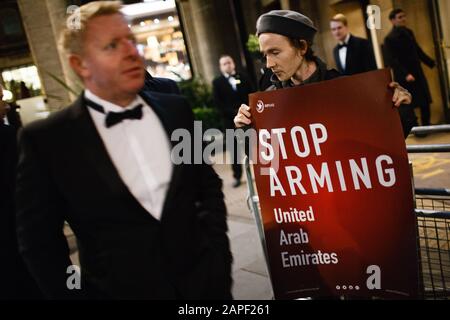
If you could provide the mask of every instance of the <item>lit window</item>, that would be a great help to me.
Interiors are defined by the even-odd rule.
[[[169,78],[177,81],[186,80],[192,78],[191,69],[177,10],[175,0],[153,0],[148,2],[125,5],[122,10],[126,17],[131,23],[131,28],[137,40],[139,52],[142,54],[146,61],[147,69],[153,76]]]

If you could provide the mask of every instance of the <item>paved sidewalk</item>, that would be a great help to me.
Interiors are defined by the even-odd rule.
[[[238,300],[265,300],[272,299],[272,289],[266,267],[255,221],[246,203],[247,191],[247,186],[244,177],[243,184],[237,189],[232,188],[233,179],[232,174],[231,165],[215,165],[214,168],[223,180],[224,186],[225,199],[228,211],[228,216],[229,236],[234,259],[233,266],[233,278],[234,280],[233,293],[234,298]]]

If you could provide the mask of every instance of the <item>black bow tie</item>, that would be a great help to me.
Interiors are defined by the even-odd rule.
[[[339,44],[338,47],[339,50],[343,48],[347,48],[348,46],[349,45],[345,43],[343,44]]]
[[[141,103],[132,109],[121,112],[107,112],[105,120],[105,127],[109,128],[117,124],[126,119],[131,119],[138,120],[142,118],[143,114],[142,110],[143,106]],[[87,105],[92,108],[102,113],[106,113],[105,112],[104,108],[100,105],[90,100],[85,99]]]

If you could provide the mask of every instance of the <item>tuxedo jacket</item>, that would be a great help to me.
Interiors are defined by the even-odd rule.
[[[0,196],[0,214],[2,231],[0,234],[2,240],[1,245],[8,243],[7,239],[15,239],[15,229],[10,227],[14,225],[14,191],[14,182],[15,180],[14,175],[17,159],[17,153],[15,131],[12,127],[3,124],[0,118]]]
[[[17,160],[16,130],[11,126],[6,126],[0,122],[0,262],[0,273],[2,277],[0,288],[0,300],[7,299],[39,299],[41,296],[37,287],[30,275],[19,253],[16,233],[14,195],[15,183],[15,172]]]
[[[169,94],[180,94],[180,90],[176,82],[170,79],[157,77],[153,77],[148,71],[145,71],[145,82],[144,89],[142,89],[146,91],[155,92]]]
[[[121,179],[109,156],[92,120],[82,94],[73,104],[43,120],[28,125],[21,132],[19,140],[20,151],[16,189],[17,205],[17,231],[20,250],[28,266],[46,297],[53,299],[89,298],[128,299],[231,299],[231,257],[227,235],[226,211],[221,181],[212,168],[205,164],[196,165],[186,164],[175,165],[160,222],[147,212],[133,196]],[[142,98],[150,105],[161,121],[169,138],[175,129],[182,128],[193,134],[193,116],[187,101],[180,96],[147,92],[141,92]],[[72,264],[69,258],[69,248],[63,232],[64,220],[69,223],[78,241],[82,283],[81,290],[69,290],[66,284],[68,278],[67,267]]]
[[[236,115],[241,104],[248,104],[248,95],[254,91],[253,86],[249,79],[246,75],[241,73],[237,73],[235,78],[241,82],[237,86],[237,90],[235,91],[229,82],[229,80],[223,75],[217,78],[213,82],[213,95],[215,104],[224,119],[232,121]]]
[[[368,40],[351,35],[347,47],[346,66],[345,71],[342,65],[339,54],[339,46],[336,46],[333,51],[335,61],[339,72],[344,75],[352,75],[371,71],[377,69],[377,67],[371,44]]]

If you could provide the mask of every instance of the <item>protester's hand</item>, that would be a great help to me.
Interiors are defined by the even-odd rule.
[[[406,78],[406,81],[409,82],[414,82],[416,81],[415,77],[411,74],[408,74]]]
[[[234,119],[234,123],[237,129],[251,124],[252,122],[251,118],[250,107],[244,104],[243,103],[239,109],[238,113]]]
[[[395,105],[395,107],[399,108],[401,104],[411,104],[412,100],[412,97],[408,90],[407,90],[401,86],[396,82],[393,82],[389,84],[389,88],[394,88],[395,90],[393,98],[393,101]]]

